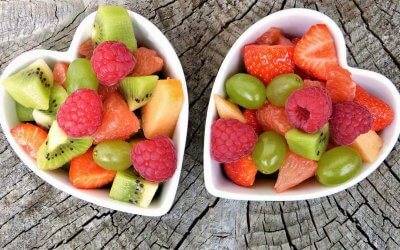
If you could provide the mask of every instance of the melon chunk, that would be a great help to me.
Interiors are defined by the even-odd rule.
[[[142,126],[145,137],[149,139],[162,135],[172,137],[184,100],[182,86],[180,81],[176,79],[167,79],[165,80],[159,80],[150,100],[142,109]]]
[[[364,162],[371,163],[375,161],[377,159],[381,149],[383,145],[383,141],[380,137],[375,131],[371,130],[370,131],[357,137],[356,139],[350,146],[358,152]]]
[[[236,119],[246,124],[246,120],[242,113],[237,105],[229,101],[218,95],[214,94],[214,99],[217,111],[220,118],[229,119]]]

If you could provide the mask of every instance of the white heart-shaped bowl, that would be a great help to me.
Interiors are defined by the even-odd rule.
[[[169,77],[179,79],[182,85],[184,96],[184,103],[174,133],[173,139],[177,152],[177,168],[173,177],[162,185],[159,193],[148,208],[142,208],[134,205],[113,200],[108,197],[108,189],[99,189],[89,190],[77,189],[71,185],[67,174],[62,170],[48,171],[38,170],[35,160],[28,156],[23,150],[15,141],[10,133],[10,129],[19,123],[15,110],[15,102],[6,92],[0,83],[0,122],[5,135],[13,149],[22,161],[35,173],[44,180],[59,189],[78,198],[104,207],[129,213],[150,216],[160,216],[168,212],[173,203],[179,181],[184,153],[185,148],[188,120],[188,97],[186,83],[184,73],[178,57],[174,49],[168,40],[157,27],[144,17],[134,12],[128,11],[134,26],[135,34],[139,44],[156,50],[159,55],[163,58],[165,63],[164,70],[165,75]],[[56,61],[60,61],[71,62],[78,57],[78,48],[80,44],[91,36],[91,30],[95,19],[96,11],[85,18],[78,27],[72,41],[69,49],[65,52],[61,52],[45,50],[35,50],[24,53],[13,60],[6,68],[1,76],[0,81],[36,60],[42,58],[52,67]]]
[[[290,9],[277,12],[262,19],[246,30],[238,39],[230,49],[220,68],[213,87],[211,95],[216,94],[225,95],[224,86],[225,81],[233,74],[244,71],[242,52],[244,45],[252,43],[262,34],[271,27],[279,27],[289,36],[302,36],[313,24],[322,23],[327,25],[334,38],[340,65],[351,72],[353,80],[364,87],[371,93],[382,99],[391,106],[395,114],[395,118],[391,125],[384,129],[380,135],[385,142],[377,160],[370,164],[363,164],[361,171],[352,179],[340,185],[329,187],[320,184],[313,178],[298,186],[282,193],[276,193],[273,188],[275,180],[267,179],[256,180],[255,185],[250,188],[239,187],[225,177],[219,163],[212,159],[210,153],[210,146],[211,142],[210,135],[212,123],[217,119],[217,114],[214,99],[210,98],[205,128],[204,145],[204,175],[206,188],[212,195],[223,198],[242,200],[271,201],[286,201],[312,199],[333,194],[350,187],[361,181],[374,171],[385,159],[395,144],[400,132],[400,120],[398,119],[400,110],[400,96],[396,88],[390,80],[381,74],[365,70],[349,67],[347,63],[345,41],[342,32],[332,19],[319,12],[306,9]]]

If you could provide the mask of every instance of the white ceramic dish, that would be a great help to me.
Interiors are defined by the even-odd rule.
[[[134,12],[128,11],[133,23],[135,31],[135,35],[139,44],[155,49],[165,62],[164,72],[166,76],[178,79],[181,81],[184,94],[184,102],[174,134],[173,140],[177,150],[177,169],[173,177],[168,181],[162,184],[161,191],[148,208],[141,208],[128,203],[119,202],[108,198],[108,189],[89,190],[85,190],[74,188],[70,183],[68,179],[68,174],[61,170],[49,171],[42,171],[37,168],[35,160],[29,157],[15,141],[10,133],[10,129],[14,126],[19,123],[15,111],[15,102],[6,92],[0,83],[0,120],[2,128],[10,144],[16,153],[27,166],[41,178],[55,187],[76,197],[100,206],[129,213],[150,216],[160,216],[168,212],[172,205],[176,192],[180,176],[186,140],[188,117],[188,97],[186,83],[184,73],[180,62],[174,49],[167,39],[157,27],[144,17]],[[24,53],[13,60],[6,68],[1,76],[0,81],[15,72],[31,63],[37,59],[42,58],[51,66],[57,61],[61,61],[70,62],[78,57],[78,45],[91,36],[91,29],[93,25],[96,11],[85,18],[78,27],[71,43],[70,47],[67,52],[62,52],[43,50],[35,50]]]
[[[353,80],[364,87],[370,92],[388,103],[394,111],[395,117],[393,123],[382,131],[380,135],[384,141],[384,145],[377,160],[371,164],[364,164],[357,176],[343,184],[332,187],[321,186],[314,178],[294,188],[279,194],[275,193],[273,186],[276,180],[258,179],[252,188],[245,188],[234,184],[223,175],[220,164],[212,159],[210,153],[210,132],[213,121],[217,119],[217,115],[214,100],[210,98],[205,129],[204,158],[204,175],[206,188],[212,195],[223,198],[242,200],[271,201],[279,201],[302,200],[321,197],[333,194],[355,185],[369,175],[382,163],[396,143],[400,130],[400,96],[396,88],[390,80],[383,75],[373,72],[349,67],[347,63],[345,41],[342,32],[332,19],[319,12],[305,9],[289,9],[274,13],[260,20],[243,33],[234,44],[228,53],[221,66],[213,86],[211,95],[216,94],[225,95],[224,83],[229,76],[239,72],[244,72],[242,53],[242,48],[247,44],[252,43],[262,34],[271,27],[279,27],[289,36],[302,36],[313,24],[322,23],[327,25],[334,38],[340,65],[349,70],[352,74]]]

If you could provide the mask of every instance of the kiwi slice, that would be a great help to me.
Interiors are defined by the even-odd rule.
[[[57,112],[62,103],[64,102],[68,95],[64,88],[59,85],[55,85],[51,88],[49,109],[47,110],[42,110],[34,109],[32,113],[34,119],[37,124],[43,127],[49,129],[56,117]]]
[[[118,41],[123,43],[133,52],[137,49],[137,42],[134,34],[134,30],[132,22],[127,10],[122,7],[118,6],[99,6],[95,19],[94,25],[92,31],[92,39],[96,46],[97,45],[102,42],[107,41]]]
[[[51,127],[47,138],[45,142],[41,146],[37,154],[37,164],[39,169],[46,170],[53,170],[61,167],[67,163],[72,159],[86,152],[90,147],[92,145],[93,139],[89,137],[71,139],[63,132],[57,123],[57,121],[54,121]]]
[[[306,133],[301,131],[297,129],[292,129],[288,131],[285,135],[288,144],[291,151],[305,158],[318,161],[322,155],[325,151],[329,141],[329,125],[325,124],[319,132],[311,134]]]
[[[39,59],[25,68],[7,78],[3,80],[3,84],[6,90],[14,100],[23,106],[29,108],[34,108],[38,109],[47,110],[49,106],[50,89],[53,84],[53,73],[49,67],[43,59]]]
[[[76,59],[69,65],[66,78],[66,88],[68,93],[71,93],[78,89],[84,88],[91,89],[97,91],[99,84],[96,76],[92,68],[89,60],[81,58]]]
[[[109,195],[110,198],[119,201],[132,203],[140,207],[148,207],[152,200],[158,188],[158,184],[147,181],[138,175],[133,169],[128,169],[123,171],[118,171],[113,182]]]
[[[23,122],[28,121],[33,121],[34,119],[32,113],[33,113],[33,109],[31,108],[27,108],[18,103],[16,103],[16,110],[17,116],[19,120],[19,121]]]
[[[124,96],[128,104],[131,111],[135,110],[145,105],[150,99],[153,91],[157,84],[158,79],[158,75],[152,75],[150,76],[126,77],[120,83],[119,87],[120,91]]]

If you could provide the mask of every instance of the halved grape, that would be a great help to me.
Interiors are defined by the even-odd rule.
[[[123,170],[127,169],[131,166],[130,155],[131,150],[132,146],[130,143],[124,141],[118,140],[110,140],[112,141],[107,141],[99,143],[94,149],[93,157],[95,162],[100,166],[106,169],[111,170]]]

